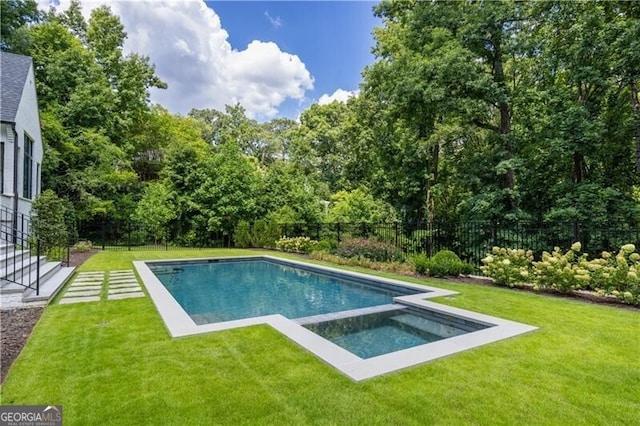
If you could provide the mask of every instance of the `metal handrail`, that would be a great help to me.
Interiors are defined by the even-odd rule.
[[[0,242],[8,246],[13,244],[13,252],[7,248],[5,249],[2,257],[2,261],[4,268],[0,270],[0,280],[19,285],[25,288],[32,289],[39,295],[40,285],[40,269],[41,247],[40,240],[33,235],[31,225],[31,220],[30,216],[13,210],[3,206],[0,206]],[[33,256],[31,252],[35,248],[35,265],[32,259]],[[21,250],[21,253],[16,254],[16,250]],[[35,275],[35,282],[31,283]]]

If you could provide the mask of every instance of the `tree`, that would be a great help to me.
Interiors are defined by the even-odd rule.
[[[376,31],[376,53],[381,59],[365,71],[365,89],[375,98],[379,99],[390,115],[386,123],[399,122],[401,127],[385,131],[390,138],[405,140],[399,148],[416,160],[407,167],[422,170],[424,177],[416,176],[413,183],[423,194],[410,196],[417,201],[408,203],[413,216],[420,218],[421,214],[415,210],[425,208],[428,219],[434,218],[435,204],[432,188],[439,183],[439,166],[444,143],[465,143],[464,128],[474,127],[485,134],[489,150],[486,154],[493,157],[491,165],[495,182],[490,183],[501,195],[494,198],[504,214],[517,208],[515,195],[514,138],[512,133],[513,99],[516,95],[515,78],[507,79],[507,70],[516,76],[518,72],[514,63],[508,64],[508,59],[519,54],[519,22],[522,12],[517,2],[454,2],[382,1],[375,12],[384,19],[385,27]],[[438,127],[445,126],[450,130],[453,123],[460,126],[459,136],[442,140]]]
[[[67,247],[69,242],[69,236],[68,231],[73,223],[73,211],[64,200],[59,198],[52,190],[46,190],[37,196],[32,205],[32,226],[35,237],[39,239],[40,247],[39,247],[42,252],[56,257],[56,253],[51,251],[54,249]]]
[[[0,2],[0,48],[5,51],[10,51],[18,53],[22,53],[29,42],[25,31],[26,26],[39,22],[41,17],[36,0],[4,0]]]
[[[320,198],[316,193],[314,183],[291,164],[279,159],[266,169],[262,177],[262,188],[260,192],[260,204],[263,215],[281,223],[303,222],[314,223],[321,222],[322,216]]]
[[[59,14],[53,8],[42,20],[24,27],[26,44],[23,53],[33,56],[36,76],[37,91],[40,104],[45,154],[42,169],[43,188],[50,188],[73,203],[79,219],[90,220],[93,216],[128,218],[133,212],[142,189],[132,163],[154,148],[160,148],[159,142],[149,145],[150,136],[140,134],[158,128],[148,122],[153,118],[148,104],[150,87],[163,87],[163,83],[154,74],[153,66],[147,58],[134,54],[122,57],[122,45],[126,37],[123,26],[106,6],[95,9],[88,23],[84,20],[79,1],[72,1],[68,10]],[[158,170],[148,173],[157,177]]]
[[[638,213],[633,197],[633,188],[637,181],[633,136],[632,84],[633,75],[640,65],[637,54],[627,51],[617,43],[620,38],[625,39],[634,25],[615,3],[597,2],[548,2],[532,5],[531,14],[537,18],[531,22],[531,56],[533,63],[529,80],[538,97],[536,104],[529,103],[525,125],[527,138],[545,146],[545,152],[536,152],[530,148],[526,160],[526,175],[534,183],[526,192],[530,194],[526,199],[535,199],[536,209],[542,204],[548,207],[541,214],[548,220],[576,219],[588,224],[599,225],[615,220],[636,220]],[[534,180],[537,174],[554,176],[544,182]]]
[[[137,204],[134,218],[139,221],[154,238],[156,242],[163,240],[169,237],[168,230],[168,226],[171,221],[176,218],[176,214],[175,206],[172,199],[171,192],[163,182],[151,182],[146,186],[143,197]]]
[[[396,220],[395,212],[391,206],[383,202],[375,200],[372,196],[363,189],[357,189],[351,192],[339,191],[331,197],[332,204],[329,209],[328,218],[328,222],[349,223],[367,223],[392,222]]]

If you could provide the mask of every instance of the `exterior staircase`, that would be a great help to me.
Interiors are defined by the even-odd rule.
[[[32,303],[49,303],[72,275],[75,267],[62,267],[62,262],[53,262],[47,261],[46,256],[35,256],[28,250],[15,249],[14,244],[0,239],[0,309],[19,306],[26,306]]]

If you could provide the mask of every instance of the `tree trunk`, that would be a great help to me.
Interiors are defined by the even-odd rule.
[[[582,183],[584,176],[584,155],[581,153],[576,151],[573,155],[572,178],[572,183],[578,184]]]
[[[438,182],[438,178],[439,158],[440,148],[439,144],[436,144],[430,148],[430,166],[431,171],[427,179],[427,191],[426,198],[427,220],[431,223],[435,218],[435,199],[431,188]]]
[[[510,108],[507,103],[502,103],[499,105],[500,113],[500,135],[503,139],[505,154],[505,159],[508,160],[512,159],[513,155],[513,143],[511,139],[511,119]],[[515,172],[510,167],[504,177],[504,188],[511,189],[515,188]]]
[[[511,137],[511,109],[509,103],[503,100],[498,103],[498,107],[500,115],[499,135],[502,141],[502,146],[505,151],[505,159],[510,161],[513,157],[513,143]],[[505,86],[506,88],[501,48],[500,44],[494,40],[495,54],[493,64],[493,76],[495,81]],[[515,171],[510,167],[503,177],[502,188],[513,190],[515,186]],[[514,209],[513,198],[510,196],[505,199],[505,207],[507,211]]]

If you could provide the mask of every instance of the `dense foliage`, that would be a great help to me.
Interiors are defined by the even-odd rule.
[[[441,250],[430,258],[423,255],[416,256],[411,260],[417,273],[426,274],[435,277],[443,277],[452,276],[456,277],[462,274],[468,274],[474,271],[474,267],[473,266],[461,260],[457,254],[449,250]]]
[[[2,49],[33,56],[46,153],[42,171],[43,186],[70,202],[79,221],[137,220],[158,240],[169,237],[178,223],[183,245],[205,244],[214,234],[228,238],[241,220],[251,224],[253,246],[273,246],[280,236],[274,227],[265,238],[266,224],[302,222],[353,222],[494,219],[526,219],[538,222],[577,220],[589,227],[618,222],[637,224],[640,169],[640,104],[637,97],[640,72],[640,7],[637,2],[516,2],[384,0],[374,9],[384,24],[374,32],[377,61],[365,69],[360,94],[343,103],[315,104],[300,114],[299,122],[281,118],[258,124],[240,105],[227,106],[225,110],[192,110],[187,117],[171,114],[160,106],[149,104],[149,90],[164,87],[149,59],[134,53],[124,55],[125,28],[107,6],[95,9],[87,22],[75,0],[65,12],[39,13],[34,0],[17,0],[2,2]]]

